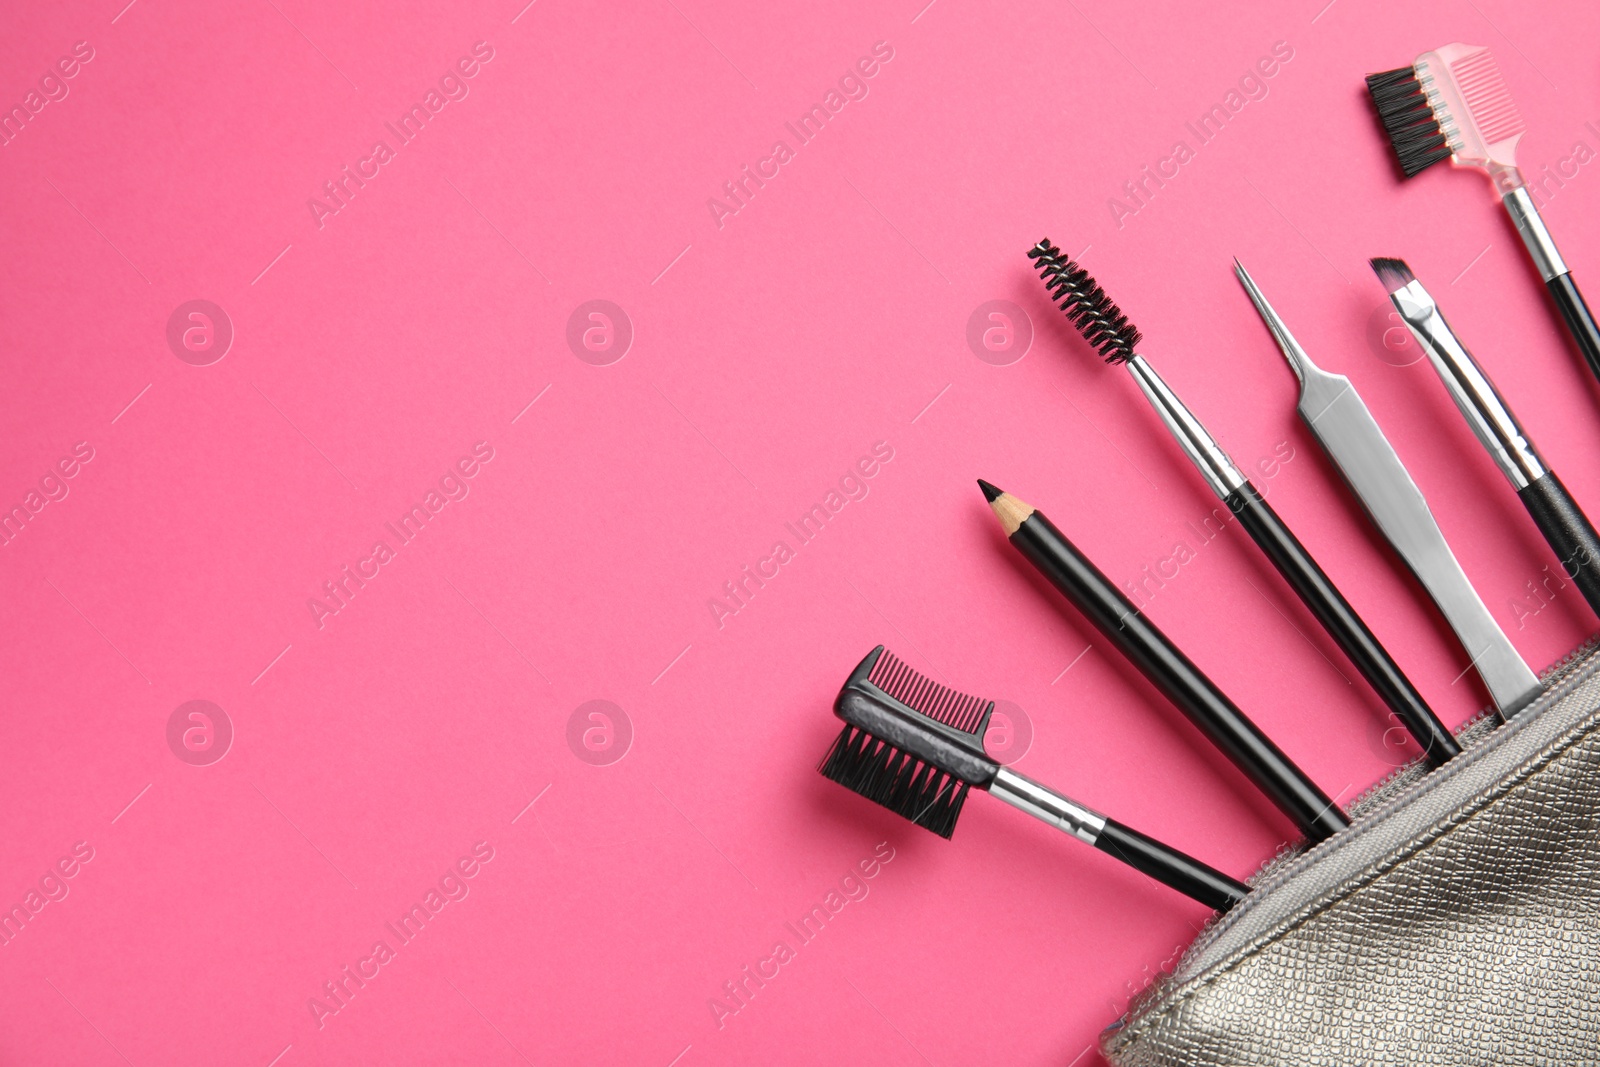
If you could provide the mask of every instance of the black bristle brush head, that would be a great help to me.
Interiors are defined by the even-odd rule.
[[[1088,273],[1045,237],[1027,252],[1052,298],[1074,326],[1108,363],[1121,363],[1133,358],[1142,335]]]
[[[834,711],[846,724],[818,768],[825,777],[949,840],[970,788],[988,788],[1000,767],[983,749],[982,738],[994,706],[993,702],[954,691],[920,674],[879,645],[857,666],[837,697]]]
[[[863,730],[846,724],[819,768],[823,775],[871,801],[946,839],[950,840],[970,787],[969,783],[945,774]]]
[[[1452,155],[1448,140],[1412,66],[1366,76],[1367,89],[1389,139],[1404,177],[1408,178]]]

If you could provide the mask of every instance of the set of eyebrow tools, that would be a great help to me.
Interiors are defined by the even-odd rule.
[[[820,768],[826,777],[948,839],[971,789],[983,790],[1221,912],[1246,898],[1249,886],[1002,765],[982,745],[994,703],[950,689],[917,672],[880,645],[854,669],[833,706],[844,725]],[[1139,350],[1144,337],[1089,273],[1046,238],[1027,252],[1051,301],[1107,364],[1124,366],[1179,448],[1385,706],[1416,740],[1427,768],[1438,768],[1462,752],[1459,743],[1296,534]],[[1545,690],[1477,593],[1442,532],[1424,495],[1349,378],[1317,367],[1243,265],[1234,260],[1236,276],[1299,383],[1298,413],[1370,519],[1444,616],[1505,722],[1528,708]],[[1313,847],[1349,826],[1346,814],[1041,511],[981,479],[978,484],[1008,540],[1056,589],[1295,824]],[[1600,333],[1514,161],[1517,143],[1526,128],[1489,49],[1455,44],[1422,54],[1409,66],[1367,77],[1369,94],[1405,178],[1445,158],[1490,177],[1581,356],[1600,379]],[[1400,258],[1370,260],[1379,282],[1472,433],[1504,475],[1572,584],[1600,616],[1600,536],[1423,283]]]

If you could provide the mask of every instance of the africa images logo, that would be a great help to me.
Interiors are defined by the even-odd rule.
[[[723,229],[727,219],[737,214],[750,204],[757,192],[780,175],[782,167],[797,159],[797,150],[813,141],[832,120],[840,114],[851,101],[864,101],[870,90],[868,80],[879,74],[883,66],[893,60],[895,52],[889,42],[880,40],[873,45],[870,55],[860,57],[823,95],[796,119],[784,122],[784,129],[795,142],[793,148],[785,138],[775,140],[766,156],[758,159],[753,169],[749,164],[742,165],[739,175],[722,183],[722,197],[708,197],[706,206],[718,230]]]
[[[344,164],[338,174],[324,182],[320,196],[308,197],[307,208],[318,230],[323,229],[328,217],[339,214],[397,156],[397,152],[420,136],[428,124],[451,102],[464,100],[470,93],[470,82],[495,56],[494,48],[485,40],[472,45],[471,53],[460,58],[437,79],[437,88],[431,87],[393,122],[385,122],[384,126],[394,141],[393,147],[386,138],[376,140],[367,156],[357,159],[354,169]]]
[[[192,299],[178,306],[169,317],[166,329],[166,337],[169,348],[177,358],[193,366],[207,366],[221,360],[230,350],[234,335],[231,320],[225,311],[214,302],[203,299]]]

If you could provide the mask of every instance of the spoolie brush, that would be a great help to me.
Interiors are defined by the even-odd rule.
[[[1516,148],[1527,127],[1488,48],[1454,43],[1418,56],[1411,66],[1366,76],[1368,91],[1406,179],[1449,157],[1456,166],[1481,170],[1489,176],[1577,346],[1596,377],[1600,379],[1600,331],[1543,220],[1515,162]]]
[[[1110,855],[1217,911],[1224,911],[1244,898],[1248,888],[1193,858],[1125,826],[1003,766],[987,754],[981,741],[995,703],[951,690],[916,671],[879,645],[854,669],[835,702],[835,713],[846,724],[818,768],[825,777],[949,840],[970,789],[980,789]]]
[[[1143,336],[1092,277],[1046,238],[1027,253],[1033,259],[1047,290],[1069,320],[1092,346],[1110,363],[1123,363],[1135,358],[1135,349]]]
[[[1028,252],[1048,291],[1073,323],[1108,362],[1126,366],[1175,439],[1214,491],[1386,704],[1408,728],[1431,764],[1437,765],[1460,751],[1453,737],[1306,548],[1188,408],[1136,350],[1141,334],[1091,277],[1045,238]]]

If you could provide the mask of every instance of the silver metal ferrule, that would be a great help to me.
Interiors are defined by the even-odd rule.
[[[1201,473],[1219,499],[1223,500],[1248,483],[1245,475],[1204,427],[1142,356],[1135,354],[1125,364],[1182,449]]]
[[[1448,325],[1422,283],[1415,279],[1389,297],[1423,349],[1457,406],[1482,444],[1518,491],[1543,476],[1548,468],[1492,383]]]
[[[991,795],[1048,824],[1066,832],[1087,844],[1094,845],[1106,823],[1105,817],[1026,777],[1002,767],[988,790]]]
[[[1531,196],[1525,186],[1520,186],[1502,196],[1502,201],[1543,279],[1548,282],[1561,275],[1568,273],[1568,269]]]

